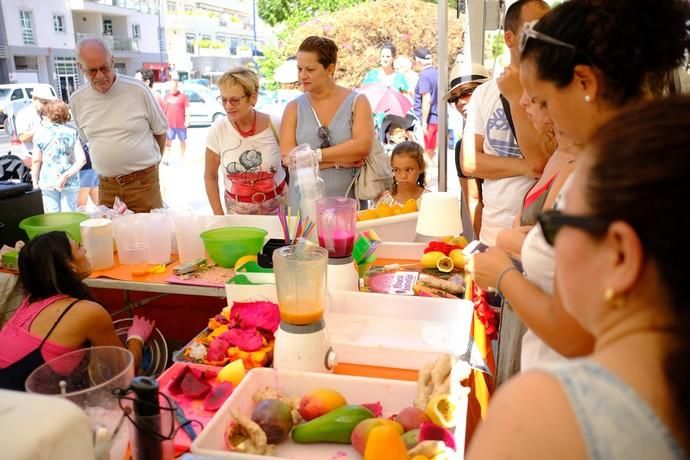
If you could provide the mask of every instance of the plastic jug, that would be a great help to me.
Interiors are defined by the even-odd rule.
[[[150,264],[166,264],[170,262],[171,254],[171,245],[172,221],[169,215],[158,213],[151,213],[149,214],[140,214],[146,223],[145,228],[146,242],[148,249],[146,262]]]
[[[121,264],[139,264],[147,261],[148,251],[148,243],[146,229],[145,214],[132,214],[119,217],[113,220],[113,229],[117,246],[118,257]]]
[[[352,254],[356,230],[356,213],[357,203],[353,198],[337,197],[329,197],[316,200],[317,222],[317,228],[319,244],[329,252],[329,258],[341,258],[351,256]]]
[[[88,219],[80,223],[82,239],[92,270],[98,270],[111,268],[114,264],[113,229],[112,221],[104,218],[97,218],[93,219]]]
[[[207,216],[177,215],[174,218],[175,231],[176,235],[178,256],[180,263],[185,263],[205,257],[205,251],[202,239],[200,238],[200,234],[207,229]]]

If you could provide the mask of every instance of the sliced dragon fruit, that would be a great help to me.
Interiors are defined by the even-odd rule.
[[[193,372],[187,372],[184,376],[180,384],[180,388],[185,396],[191,399],[199,399],[205,396],[211,389],[211,385],[204,380],[199,379]]]
[[[234,388],[231,382],[222,382],[214,387],[208,394],[204,400],[203,405],[204,409],[211,412],[214,412],[218,410],[229,396],[232,394]]]

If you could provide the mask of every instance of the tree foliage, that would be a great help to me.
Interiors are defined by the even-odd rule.
[[[373,2],[366,2],[340,10],[336,13],[322,13],[304,22],[296,27],[288,27],[280,35],[280,42],[277,47],[265,50],[266,58],[262,64],[262,73],[270,80],[273,71],[283,60],[295,54],[299,45],[304,38],[313,35],[325,36],[334,40],[339,48],[336,78],[339,83],[350,88],[359,86],[366,72],[378,65],[380,44],[389,41],[395,44],[399,55],[404,55],[411,58],[414,48],[423,46],[430,48],[436,63],[437,25],[437,5],[423,0],[380,0]],[[451,67],[462,48],[462,17],[457,20],[454,10],[448,12],[448,60]],[[335,0],[339,5],[346,2]]]
[[[258,0],[257,5],[258,13],[260,18],[267,23],[273,26],[284,22],[297,25],[307,20],[320,12],[333,12],[362,2],[366,0]]]

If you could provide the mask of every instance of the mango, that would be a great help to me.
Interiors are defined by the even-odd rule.
[[[396,421],[383,418],[372,418],[364,420],[357,424],[352,433],[351,438],[351,443],[357,452],[361,454],[364,454],[366,444],[371,431],[376,427],[385,425],[391,427],[397,431],[399,435],[403,435],[404,429],[402,425]]]
[[[365,447],[364,460],[407,460],[408,456],[406,447],[399,433],[392,427],[385,425],[381,425],[372,429]]]
[[[422,423],[429,421],[429,418],[425,412],[413,406],[409,406],[400,411],[396,416],[395,420],[401,424],[406,432],[415,429],[419,428]]]
[[[319,388],[311,391],[303,396],[300,402],[299,413],[307,421],[317,418],[335,409],[347,404],[346,399],[338,392],[334,390],[326,388]]]
[[[300,444],[330,442],[344,444],[350,444],[352,433],[357,424],[362,421],[373,417],[373,413],[369,410],[359,405],[345,405],[331,411],[321,416],[299,425],[293,428],[291,436],[294,442]]]
[[[244,363],[240,358],[226,365],[218,372],[217,379],[220,382],[228,382],[232,383],[235,388],[244,377],[246,372],[245,371]]]

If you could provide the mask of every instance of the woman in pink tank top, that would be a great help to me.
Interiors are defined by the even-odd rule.
[[[66,353],[88,346],[123,346],[115,331],[110,315],[95,299],[83,281],[90,273],[90,265],[84,251],[62,231],[55,231],[35,237],[19,253],[19,276],[26,295],[16,313],[0,331],[0,388],[23,391],[25,380],[31,372],[42,364]],[[134,323],[128,334],[127,347],[135,356],[135,367],[139,365],[144,343],[153,328],[153,323],[136,317]]]

